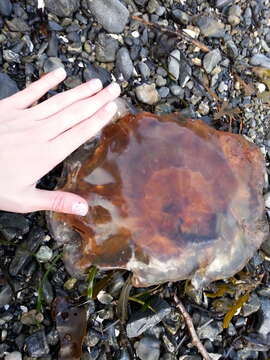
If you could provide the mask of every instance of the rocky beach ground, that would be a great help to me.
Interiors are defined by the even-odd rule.
[[[45,9],[42,1],[32,0],[17,1],[0,0],[0,99],[10,95],[37,79],[44,73],[61,66],[65,67],[68,77],[58,89],[50,91],[48,97],[98,76],[105,86],[114,80],[121,84],[123,96],[137,108],[161,114],[179,111],[186,116],[197,118],[218,129],[241,134],[259,146],[266,160],[265,193],[266,208],[270,209],[269,169],[270,128],[270,0],[45,0]],[[198,360],[202,358],[191,338],[182,314],[176,306],[173,295],[177,290],[191,318],[198,336],[211,359],[230,359],[235,360],[270,359],[270,239],[266,241],[244,269],[233,279],[213,283],[202,293],[195,292],[188,282],[171,283],[142,290],[130,289],[127,272],[117,271],[108,274],[92,271],[87,281],[74,279],[66,272],[61,256],[61,251],[49,233],[43,212],[24,215],[0,212],[0,360],[57,359],[61,341],[63,351],[63,334],[68,334],[73,327],[79,330],[73,336],[79,344],[80,323],[75,318],[86,308],[87,328],[82,347],[82,353],[72,357],[85,360],[127,360],[131,359],[150,360]],[[72,323],[63,324],[55,315],[58,304],[55,299],[60,296],[74,302],[77,311]],[[61,170],[61,165],[40,181],[39,187],[53,189]]]

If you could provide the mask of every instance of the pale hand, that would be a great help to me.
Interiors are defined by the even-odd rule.
[[[36,189],[36,182],[46,174],[88,139],[96,135],[111,119],[116,111],[116,104],[112,101],[120,95],[120,87],[115,82],[102,90],[101,80],[95,79],[83,84],[73,89],[58,94],[35,106],[30,106],[66,78],[65,69],[57,69],[38,80],[25,89],[11,96],[0,101],[0,210],[23,213],[41,210],[49,210],[80,215],[86,215],[88,208],[87,201],[76,194],[59,191],[51,191]]]

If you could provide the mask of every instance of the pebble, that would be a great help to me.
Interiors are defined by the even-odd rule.
[[[182,87],[185,87],[188,83],[191,77],[192,71],[191,67],[188,63],[187,61],[182,61],[180,67],[179,85]]]
[[[148,80],[151,74],[150,68],[148,66],[145,62],[140,62],[138,65],[140,73],[141,73],[142,77],[144,80]]]
[[[60,17],[72,17],[73,13],[78,9],[80,3],[79,0],[56,0],[58,1],[52,0],[45,0],[45,6],[49,12],[50,12]]]
[[[208,105],[209,104],[207,104],[203,102],[201,102],[198,108],[199,111],[201,115],[207,115],[209,113],[210,109]]]
[[[135,88],[135,92],[137,99],[141,102],[145,104],[153,105],[157,103],[159,100],[159,95],[157,90],[155,84],[143,84]]]
[[[233,2],[233,0],[216,0],[216,2],[215,6],[220,9],[221,9],[226,6]]]
[[[257,322],[258,327],[257,332],[261,335],[266,339],[269,338],[270,330],[270,299],[265,297],[261,297],[260,300],[261,307],[260,308],[260,315],[258,323]]]
[[[238,5],[234,5],[229,8],[228,17],[228,21],[232,26],[236,26],[240,23],[241,19],[241,7]]]
[[[155,309],[155,313],[149,309],[145,310],[139,310],[136,312],[132,313],[128,321],[126,328],[127,336],[131,338],[138,336],[145,332],[148,329],[152,328],[160,322],[166,316],[171,312],[171,308],[166,301],[158,297],[154,297],[152,300],[150,305]]]
[[[59,58],[55,57],[50,57],[44,62],[43,69],[45,73],[48,73],[52,71],[55,70],[60,67],[65,68],[63,64]]]
[[[28,234],[25,240],[21,243],[21,247],[17,247],[16,250],[15,254],[12,259],[11,263],[9,267],[9,271],[12,276],[16,276],[30,260],[32,257],[31,253],[32,253],[36,252],[38,248],[41,244],[43,240],[45,235],[43,230],[41,228],[37,227],[33,227],[29,233]]]
[[[149,14],[152,14],[156,12],[159,6],[159,4],[157,0],[149,0],[148,5],[147,3],[147,7],[146,9]]]
[[[4,306],[10,303],[12,299],[12,295],[13,295],[11,287],[7,284],[3,286],[2,287],[0,291],[0,307]]]
[[[4,359],[5,360],[22,360],[22,354],[19,352],[17,351],[13,351],[15,352],[12,352],[6,355]]]
[[[216,66],[222,59],[222,57],[219,49],[214,49],[206,54],[203,59],[203,66],[205,70],[207,73],[211,73],[212,71]]]
[[[239,52],[238,48],[234,42],[233,40],[228,40],[226,44],[228,56],[230,56],[232,58],[236,58],[238,56]]]
[[[104,87],[110,84],[112,80],[111,75],[108,71],[100,67],[90,64],[89,63],[83,73],[83,77],[85,81],[91,80],[97,78],[101,80]]]
[[[0,14],[3,16],[7,16],[8,18],[11,14],[12,10],[12,4],[10,0],[1,0],[0,3]]]
[[[170,91],[168,87],[162,87],[158,89],[159,96],[162,98],[166,98],[169,94]]]
[[[50,351],[47,341],[44,331],[45,330],[39,330],[26,338],[25,341],[26,348],[29,355],[29,356],[34,357],[40,357],[48,355]]]
[[[129,17],[129,12],[125,6],[118,0],[87,0],[88,6],[92,13],[96,18],[98,22],[102,25],[104,29],[110,33],[122,33],[126,24],[127,24]]]
[[[266,193],[264,196],[265,206],[268,208],[270,208],[270,192]]]
[[[10,31],[15,32],[20,32],[25,33],[23,32],[28,32],[30,31],[30,27],[29,26],[23,19],[16,17],[11,20],[7,20],[6,23]]]
[[[190,22],[190,16],[185,12],[179,9],[174,9],[172,12],[173,19],[178,23],[182,25],[188,25]]]
[[[161,87],[167,84],[167,79],[161,76],[162,75],[157,75],[156,80],[156,85],[159,87]]]
[[[116,55],[116,53],[119,47],[119,44],[117,40],[112,38],[112,37],[104,33],[99,33],[96,48],[96,58],[98,61],[106,63],[115,61]]]
[[[242,307],[241,312],[244,317],[247,317],[256,312],[260,309],[260,301],[258,297],[255,293],[251,293],[251,294],[248,300]]]
[[[200,29],[201,32],[203,36],[217,38],[224,37],[225,33],[224,28],[224,24],[218,21],[211,17],[205,16],[199,16],[197,20],[197,25]]]
[[[36,254],[36,257],[39,262],[41,262],[41,263],[50,261],[53,255],[53,252],[51,248],[45,245],[41,246]]]
[[[170,88],[171,93],[175,96],[179,96],[183,97],[184,93],[184,89],[177,85],[172,85]]]
[[[263,54],[254,54],[250,60],[250,64],[256,66],[260,66],[265,68],[270,69],[270,58]]]
[[[0,232],[5,238],[5,239],[9,241],[22,236],[28,233],[30,228],[29,226],[29,222],[27,218],[20,214],[12,213],[2,213],[0,216]],[[9,83],[5,80],[11,81],[11,85],[15,87],[16,83],[8,77],[6,80],[7,75],[5,74],[0,74],[0,98],[5,98],[1,96],[1,86],[8,86],[4,90],[10,94],[5,96],[10,96],[19,89],[16,87],[17,90],[13,92],[11,90],[9,93]],[[2,77],[1,75],[6,75]],[[1,82],[3,78],[3,83]]]
[[[3,73],[0,72],[0,100],[5,98],[14,94],[19,90],[15,81],[10,78],[7,74]],[[0,228],[1,226],[1,215],[0,217]]]
[[[119,49],[118,53],[117,51],[116,62],[116,67],[118,70],[123,76],[125,80],[129,80],[133,73],[134,68],[132,60],[131,60],[129,52],[127,48],[123,47]]]
[[[139,359],[142,360],[159,360],[160,356],[160,341],[159,341],[154,338],[149,336],[144,336],[136,345],[136,353]]]
[[[206,324],[199,327],[197,330],[198,335],[200,339],[208,339],[211,341],[213,341],[217,339],[217,337],[223,330],[222,322],[217,321],[213,321],[207,324],[208,321],[206,321]]]
[[[169,73],[173,76],[176,81],[179,79],[180,69],[180,64],[181,54],[179,50],[178,49],[174,49],[170,54],[168,61],[168,67]]]

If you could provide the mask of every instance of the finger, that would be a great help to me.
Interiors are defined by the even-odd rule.
[[[47,137],[48,135],[48,139],[52,139],[56,137],[67,130],[75,126],[84,120],[89,118],[105,105],[118,97],[120,93],[120,89],[119,84],[113,83],[93,97],[78,102],[70,106],[61,112],[55,115],[44,121],[44,126],[42,126],[42,130]]]
[[[62,213],[75,214],[73,215],[85,216],[88,211],[88,205],[85,199],[75,194],[67,192],[59,191],[51,191],[35,189],[32,194],[32,196],[28,199],[28,203],[31,210],[32,211],[48,210]]]
[[[94,136],[106,125],[110,122],[117,110],[117,106],[113,101],[104,107],[100,110],[93,116],[77,125],[71,129],[60,135],[54,139],[50,142],[52,146],[52,152],[58,157],[57,161],[58,163],[65,159],[69,155],[81,145],[88,140]]]
[[[59,68],[45,75],[40,79],[34,82],[26,88],[10,97],[10,101],[12,101],[17,109],[24,109],[30,106],[44,95],[51,89],[58,85],[60,82],[64,80],[66,76],[66,72],[63,68]]]
[[[84,99],[93,95],[102,89],[103,86],[101,81],[98,79],[94,79],[85,83],[80,85],[75,88],[61,93],[57,95],[53,96],[47,100],[37,105],[30,110],[31,117],[35,119],[41,120],[46,118],[60,111],[74,103],[80,100]]]

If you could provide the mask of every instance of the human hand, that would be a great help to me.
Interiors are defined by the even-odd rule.
[[[75,194],[66,192],[41,190],[36,188],[37,181],[57,165],[82,144],[101,130],[111,119],[116,111],[116,104],[112,101],[120,95],[120,87],[115,82],[102,90],[102,83],[97,78],[68,91],[60,93],[37,105],[30,108],[32,104],[61,82],[66,76],[64,69],[59,68],[38,80],[25,89],[11,96],[0,101],[0,166],[1,170],[0,181],[0,210],[23,213],[41,210],[49,210],[80,215],[86,215],[88,208],[86,200]]]

